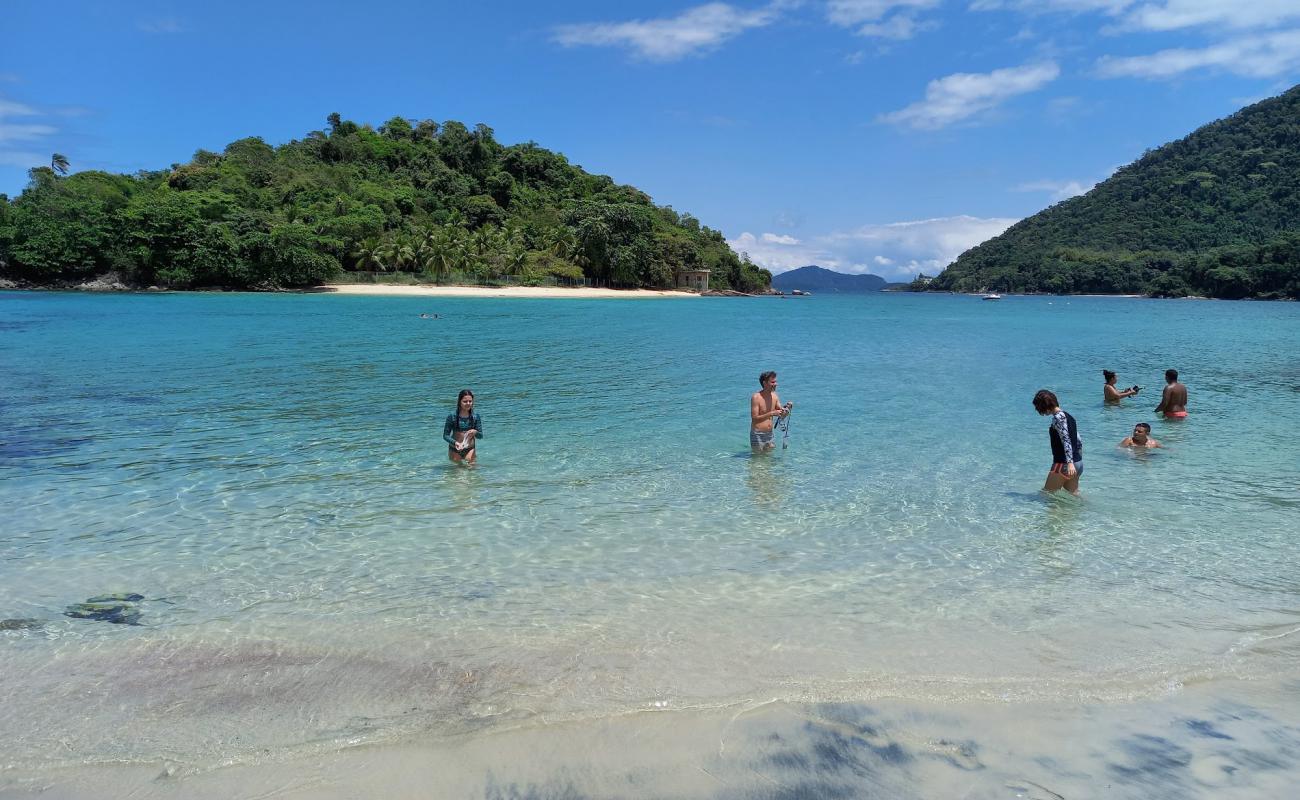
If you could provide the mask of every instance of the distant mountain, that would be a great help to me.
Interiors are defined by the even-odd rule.
[[[809,265],[776,275],[772,279],[772,288],[784,291],[797,289],[812,292],[864,293],[880,291],[887,283],[883,278],[870,274],[845,274],[813,265]]]
[[[968,250],[932,281],[918,280],[913,288],[933,290],[1070,293],[1142,293],[1163,296],[1201,295],[1300,299],[1300,86],[1256,104],[1148,153],[1081,196],[1057,204],[1012,226],[1004,233]]]

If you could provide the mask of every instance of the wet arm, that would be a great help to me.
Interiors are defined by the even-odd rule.
[[[1170,389],[1167,385],[1162,394],[1162,398],[1159,405],[1154,410],[1155,413],[1159,413],[1164,410],[1169,402]]]
[[[454,420],[453,416],[448,416],[444,424],[443,438],[450,446],[454,446],[455,442],[453,434],[453,424]]]

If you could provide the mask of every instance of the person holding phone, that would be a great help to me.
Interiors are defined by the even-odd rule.
[[[1104,403],[1118,403],[1121,399],[1135,395],[1140,392],[1141,387],[1136,385],[1126,389],[1120,390],[1116,388],[1117,376],[1115,372],[1103,369],[1104,382]]]

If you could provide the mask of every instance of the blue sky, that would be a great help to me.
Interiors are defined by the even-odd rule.
[[[357,2],[72,2],[9,0],[0,27],[0,191],[16,196],[26,183],[26,169],[64,152],[76,169],[159,169],[251,134],[277,145],[323,127],[330,112],[377,125],[393,115],[488,124],[505,144],[532,140],[722,230],[736,248],[777,272],[809,263],[896,278],[935,272],[962,251],[1028,215],[1085,189],[1152,148],[1289,87],[1300,79],[1300,0],[845,0],[708,3],[643,1],[534,3]]]

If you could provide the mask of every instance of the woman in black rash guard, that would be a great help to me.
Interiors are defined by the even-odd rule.
[[[476,442],[484,437],[481,418],[474,410],[474,396],[471,390],[465,389],[459,392],[456,411],[446,417],[443,436],[449,447],[449,459],[453,462],[464,462],[472,466],[476,460]]]
[[[1072,494],[1078,495],[1079,478],[1082,472],[1082,445],[1074,418],[1059,407],[1058,399],[1053,392],[1044,389],[1037,392],[1033,399],[1033,406],[1040,415],[1050,416],[1052,421],[1049,431],[1049,436],[1053,459],[1043,490],[1052,493],[1064,488]]]

